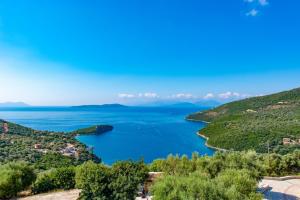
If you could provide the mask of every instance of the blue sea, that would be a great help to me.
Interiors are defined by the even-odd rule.
[[[185,116],[193,112],[201,110],[201,108],[153,107],[104,108],[100,109],[84,109],[64,107],[29,107],[27,108],[5,108],[0,109],[0,118],[39,130],[62,131],[66,132],[93,125],[108,124],[115,126],[113,131],[98,135],[78,136],[77,139],[89,146],[94,147],[94,153],[101,158],[103,162],[109,165],[118,160],[126,160],[130,159],[135,160],[143,159],[148,163],[155,159],[167,157],[170,154],[177,154],[181,155],[185,154],[189,156],[195,151],[202,155],[212,155],[215,151],[205,146],[205,140],[195,133],[206,125],[200,122],[190,122],[185,120]]]

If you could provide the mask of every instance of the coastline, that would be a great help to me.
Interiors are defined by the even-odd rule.
[[[208,144],[209,137],[206,136],[200,133],[200,131],[198,131],[197,134],[199,136],[206,140],[205,145],[206,146],[209,148],[214,149],[212,150],[223,151],[224,152],[228,150],[224,149],[212,146]]]
[[[197,135],[201,137],[206,140],[205,145],[206,146],[211,149],[218,151],[224,151],[224,152],[228,150],[212,146],[208,144],[209,137],[206,136],[200,133],[200,129],[198,132],[197,130]],[[184,118],[188,121],[197,122],[201,122],[207,124],[211,123],[212,122],[208,122],[203,120],[199,120]]]
[[[188,121],[195,122],[202,122],[207,124],[212,123],[207,121],[202,120],[198,120],[194,119],[184,118]]]

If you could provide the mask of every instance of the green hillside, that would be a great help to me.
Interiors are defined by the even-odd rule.
[[[299,88],[288,91],[286,91],[270,95],[250,98],[244,100],[228,103],[214,109],[209,110],[192,114],[187,117],[188,120],[193,120],[210,122],[207,127],[201,130],[200,133],[210,138],[207,144],[217,147],[228,149],[239,150],[254,149],[259,152],[267,152],[269,143],[270,150],[284,154],[300,147],[300,143],[296,144],[300,138],[300,88]],[[283,145],[283,138],[290,138],[294,144]]]
[[[34,163],[41,159],[46,155],[51,154],[58,154],[66,157],[72,159],[76,163],[81,163],[88,160],[93,160],[97,161],[99,160],[96,156],[89,152],[87,147],[83,144],[78,141],[74,138],[74,134],[69,133],[61,132],[39,131],[16,124],[0,120],[0,164],[6,163],[12,161],[20,161],[20,160],[32,163]],[[5,133],[3,126],[4,122],[8,124],[8,131],[9,132]]]

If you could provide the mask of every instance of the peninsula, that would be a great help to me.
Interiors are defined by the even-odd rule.
[[[114,128],[109,125],[98,125],[76,130],[72,132],[60,132],[44,131],[36,130],[3,120],[0,120],[0,138],[1,136],[0,145],[0,164],[18,160],[25,161],[30,163],[34,163],[42,159],[49,154],[53,154],[71,158],[75,162],[80,164],[88,160],[92,160],[100,163],[100,158],[93,154],[86,145],[78,141],[75,137],[76,135],[95,134],[101,134],[112,130]]]
[[[265,96],[254,97],[225,104],[213,109],[201,112],[194,113],[186,117],[187,120],[209,122],[205,128],[199,131],[199,134],[210,139],[207,142],[209,146],[213,146],[219,148],[231,150],[243,150],[254,149],[258,152],[266,152],[271,151],[282,154],[294,151],[296,149],[300,148],[300,123],[300,88],[295,89]]]

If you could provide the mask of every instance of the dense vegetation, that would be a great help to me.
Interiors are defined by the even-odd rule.
[[[192,200],[196,199],[203,200],[217,200],[221,199],[228,200],[232,200],[261,199],[261,195],[257,193],[257,182],[264,176],[277,176],[297,174],[300,172],[300,151],[296,151],[292,153],[283,156],[276,154],[258,154],[253,151],[246,152],[229,152],[217,153],[212,157],[206,156],[202,157],[195,153],[190,160],[185,156],[181,157],[175,156],[170,156],[166,159],[155,160],[150,166],[150,171],[159,171],[164,172],[164,176],[156,182],[152,188],[155,200]]]
[[[98,126],[93,126],[86,128],[79,129],[70,133],[73,135],[82,135],[97,134],[101,134],[106,132],[111,131],[113,130],[113,126],[109,125],[96,125]]]
[[[138,186],[144,183],[148,175],[148,169],[146,165],[142,162],[136,162],[127,161],[123,162],[119,162],[115,163],[112,167],[108,167],[102,164],[97,164],[90,162],[85,163],[77,168],[76,177],[76,186],[83,190],[80,194],[80,199],[84,200],[95,199],[108,200],[112,199],[117,200],[134,200],[137,194],[138,190]]]
[[[53,159],[52,157],[53,163],[58,164],[58,160],[69,160],[74,164],[79,164],[85,162],[83,161],[92,160],[97,162],[101,161],[95,155],[90,152],[86,146],[75,139],[73,134],[69,133],[59,132],[39,131],[12,123],[0,120],[0,138],[1,136],[0,145],[0,164],[1,164],[13,161],[25,161],[31,163],[40,163],[45,162],[50,160],[49,154],[57,155]],[[67,156],[59,157],[58,153],[59,154],[63,155],[62,151],[69,146],[67,145],[72,145],[76,150],[76,155],[70,157],[72,158],[63,158]],[[4,134],[2,129],[3,123],[7,123],[9,128],[8,132]],[[46,156],[46,158],[42,157]]]
[[[12,162],[4,165],[0,165],[0,199],[8,199],[16,196],[18,192],[24,190],[31,185],[31,184],[35,179],[36,176],[33,170],[33,168],[22,162],[18,163]]]
[[[18,192],[31,188],[33,194],[58,190],[66,190],[76,188],[81,189],[80,198],[84,200],[95,199],[134,200],[140,187],[144,183],[148,176],[148,171],[159,171],[164,173],[154,182],[154,185],[150,188],[155,200],[192,200],[196,199],[201,200],[217,200],[221,199],[228,200],[243,200],[247,199],[252,200],[261,199],[261,195],[256,191],[258,181],[264,176],[272,176],[295,175],[300,173],[300,150],[286,155],[272,154],[258,154],[252,150],[246,152],[218,152],[213,157],[205,156],[200,156],[195,153],[190,160],[187,156],[169,156],[165,159],[159,159],[148,165],[143,162],[122,161],[109,166],[88,161],[78,166],[68,165],[43,171],[38,168],[33,168],[37,165],[30,165],[23,163],[10,163],[0,166],[0,199],[7,199],[16,196]]]
[[[290,152],[300,147],[300,143],[296,144],[283,145],[283,138],[289,138],[296,141],[300,139],[300,88],[292,90],[266,96],[254,97],[239,101],[228,103],[214,109],[189,115],[186,119],[210,122],[206,128],[200,130],[200,134],[209,137],[208,144],[220,148],[238,150],[244,150],[253,149],[259,152],[268,152],[268,146],[271,151],[283,154]]]

